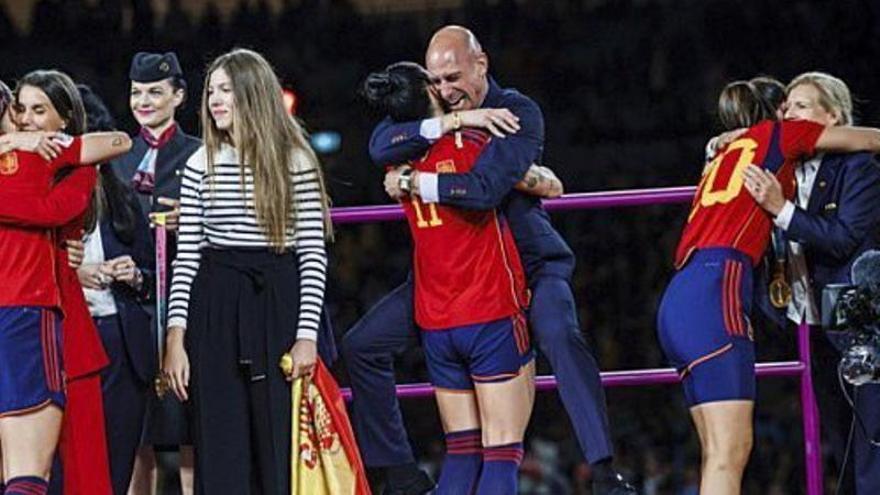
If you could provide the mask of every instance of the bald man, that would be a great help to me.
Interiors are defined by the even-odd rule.
[[[435,89],[452,112],[442,117],[415,122],[397,123],[387,118],[376,127],[370,141],[370,155],[377,165],[399,164],[422,156],[436,139],[467,124],[459,112],[480,108],[508,108],[516,117],[509,121],[503,112],[482,115],[488,122],[480,122],[497,136],[514,129],[516,133],[490,141],[469,173],[447,174],[390,172],[385,181],[386,190],[395,198],[403,194],[416,194],[424,202],[478,210],[499,209],[507,218],[522,259],[533,296],[529,316],[534,338],[557,374],[560,393],[582,449],[594,472],[593,494],[624,495],[638,493],[611,467],[613,454],[598,367],[580,331],[570,280],[575,266],[575,256],[552,225],[538,198],[512,190],[515,184],[522,180],[531,164],[541,162],[544,138],[543,113],[535,102],[513,89],[502,89],[489,75],[489,60],[474,34],[460,26],[447,26],[432,36],[426,55],[426,66],[435,78]],[[344,337],[343,348],[354,394],[354,425],[366,465],[371,468],[383,468],[387,481],[385,495],[425,494],[432,488],[428,476],[418,470],[403,423],[394,388],[393,357],[408,346],[416,345],[418,334],[413,321],[413,285],[409,279],[374,306]]]

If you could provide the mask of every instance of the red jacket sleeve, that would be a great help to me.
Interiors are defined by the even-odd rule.
[[[49,162],[50,169],[55,172],[68,166],[85,165],[81,161],[82,137],[71,137],[67,136],[65,140],[56,140],[61,146],[61,154],[53,160]]]
[[[789,160],[796,160],[811,157],[815,154],[815,145],[825,128],[825,126],[814,122],[802,120],[795,121],[783,121],[781,124],[780,146],[784,157]]]
[[[97,171],[95,167],[81,167],[74,170],[51,189],[48,195],[41,197],[20,192],[11,192],[0,188],[0,223],[46,228],[58,227],[67,224],[84,213],[89,204],[97,179]]]

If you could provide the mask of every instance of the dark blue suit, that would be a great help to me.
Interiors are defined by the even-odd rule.
[[[143,301],[151,294],[152,276],[149,268],[153,263],[153,245],[148,226],[135,202],[136,212],[135,236],[131,244],[127,245],[119,239],[109,219],[102,219],[100,225],[102,244],[106,260],[129,254],[146,276],[141,290],[136,291],[126,284],[114,283],[111,287],[117,311],[116,315],[94,318],[105,349],[110,359],[110,364],[102,372],[102,391],[103,395],[109,456],[114,495],[123,495],[127,493],[136,453],[140,445],[146,410],[147,397],[157,371],[157,359],[155,336],[151,326],[151,317],[144,308]]]
[[[180,176],[187,160],[198,148],[201,144],[200,140],[184,133],[179,127],[174,136],[158,150],[156,159],[155,186],[151,195],[136,193],[144,221],[147,222],[147,213],[168,210],[156,200],[161,197],[178,199],[180,195]],[[191,443],[188,427],[183,409],[179,401],[172,394],[168,394],[160,401],[151,393],[143,444],[175,449],[180,444],[187,445]],[[148,149],[146,141],[140,135],[133,137],[132,149],[114,163],[113,170],[125,184],[129,184]],[[170,282],[170,263],[176,254],[176,237],[169,234],[167,250],[169,281]],[[152,318],[155,312],[155,300],[144,306]],[[152,339],[156,339],[154,322],[151,323]],[[150,259],[147,266],[155,269],[155,259]],[[153,344],[152,351],[155,360],[156,348]]]
[[[813,301],[820,304],[822,290],[828,284],[851,283],[850,273],[852,264],[864,251],[880,247],[880,165],[867,153],[825,156],[818,170],[806,210],[797,207],[784,237],[802,244],[813,291]],[[837,334],[815,331],[812,338],[813,374],[820,414],[820,420],[825,438],[829,441],[839,466],[843,458],[852,415],[839,388],[836,366],[840,359]],[[880,449],[870,447],[861,430],[857,427],[842,493],[880,494]],[[866,385],[856,389],[856,405],[872,437],[880,437],[880,385]],[[769,316],[779,324],[785,325],[784,313],[773,308],[766,297],[767,281],[766,276],[756,289],[764,294],[756,300]]]
[[[570,282],[575,262],[573,253],[552,225],[538,198],[513,191],[514,185],[522,179],[530,166],[540,161],[544,139],[543,117],[537,104],[515,90],[502,89],[491,80],[483,107],[507,108],[520,118],[521,131],[504,139],[494,139],[482,153],[471,171],[465,174],[440,174],[438,180],[439,203],[469,209],[499,209],[507,218],[524,264],[533,296],[529,317],[535,340],[552,365],[560,384],[559,390],[583,451],[590,462],[609,458],[612,454],[604,397],[597,364],[580,330]],[[393,359],[395,354],[416,343],[417,333],[413,320],[413,286],[410,279],[376,304],[344,337],[343,349],[354,393],[354,427],[366,464],[372,468],[413,463],[414,458],[403,423],[394,389]],[[404,162],[422,155],[432,144],[419,133],[420,121],[396,124],[387,118],[374,130],[370,143],[371,158],[379,165]]]

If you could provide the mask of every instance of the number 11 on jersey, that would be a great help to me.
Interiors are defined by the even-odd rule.
[[[417,227],[420,228],[436,227],[444,224],[439,216],[435,203],[431,203],[427,205],[430,216],[429,220],[425,220],[425,217],[422,211],[423,203],[414,197],[411,200],[417,219]]]

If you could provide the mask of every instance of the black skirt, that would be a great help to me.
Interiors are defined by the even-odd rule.
[[[291,410],[291,389],[278,366],[281,356],[290,350],[295,341],[299,311],[299,273],[295,253],[277,254],[264,250],[227,250],[207,249],[202,251],[202,261],[191,291],[185,344],[191,364],[190,399],[192,411],[191,424],[196,460],[196,493],[200,495],[223,493],[262,495],[290,494]],[[319,333],[319,352],[325,360],[332,361],[334,348],[331,328],[325,324]]]

